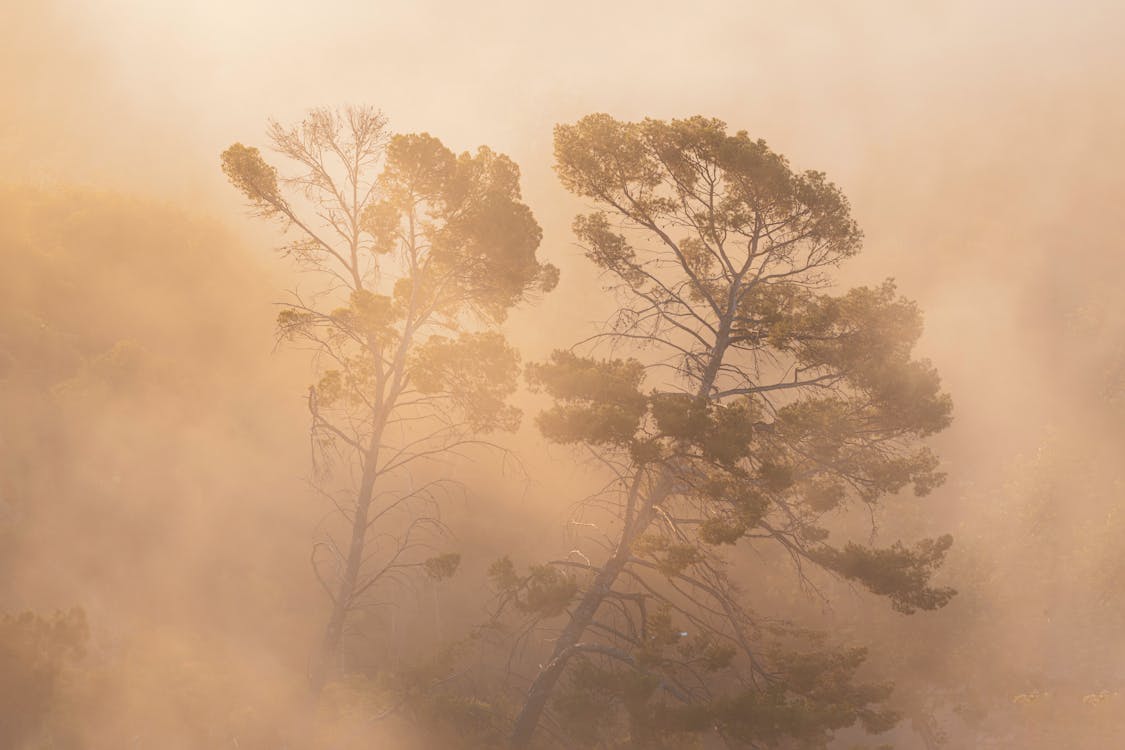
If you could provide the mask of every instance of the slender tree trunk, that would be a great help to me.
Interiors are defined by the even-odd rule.
[[[601,604],[610,592],[630,559],[633,542],[645,532],[655,516],[655,509],[672,491],[671,473],[665,470],[647,494],[646,499],[624,531],[614,554],[599,570],[592,584],[586,591],[558,639],[551,659],[532,682],[510,737],[509,746],[512,750],[524,750],[529,747],[534,733],[554,689],[582,636],[593,620]]]
[[[378,445],[373,438],[373,446],[365,465],[358,494],[350,541],[344,574],[334,598],[331,613],[326,628],[320,651],[310,673],[310,685],[314,695],[320,694],[332,670],[340,652],[346,618],[352,602],[363,560],[370,507],[372,500],[378,454]]]
[[[363,563],[374,484],[379,473],[378,468],[383,435],[389,416],[394,409],[402,387],[407,353],[413,338],[413,328],[408,325],[403,334],[392,367],[393,377],[389,385],[379,375],[374,414],[374,424],[368,447],[358,493],[350,543],[344,573],[335,597],[319,655],[310,673],[310,685],[314,695],[319,695],[327,680],[340,653],[346,619],[354,598],[361,568]],[[372,338],[368,343],[376,361],[381,357],[377,342]],[[409,317],[415,313],[415,295],[412,290]]]
[[[624,535],[614,555],[599,571],[592,584],[587,590],[558,639],[550,661],[539,673],[528,690],[524,703],[514,725],[509,744],[511,750],[523,750],[530,746],[531,740],[548,700],[583,634],[592,621],[605,597],[611,590],[629,558],[632,541],[647,527],[652,518],[651,505],[647,505],[646,511],[636,520],[631,533]]]
[[[509,750],[525,750],[530,747],[533,736],[547,703],[585,631],[593,621],[600,606],[630,559],[633,541],[644,532],[655,516],[655,508],[672,492],[673,472],[667,466],[631,523],[627,523],[614,554],[598,572],[557,640],[551,659],[535,678],[529,688],[523,705],[515,721],[509,740]],[[697,397],[707,397],[716,379],[729,338],[730,322],[734,305],[733,300],[729,305],[728,316],[720,324],[716,343],[702,376],[697,393]]]

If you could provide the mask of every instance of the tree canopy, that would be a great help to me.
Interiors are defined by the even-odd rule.
[[[536,258],[542,231],[520,196],[518,167],[508,158],[485,147],[457,155],[430,134],[390,134],[381,112],[354,106],[341,111],[314,110],[296,127],[271,124],[268,137],[290,171],[284,173],[267,162],[257,148],[235,143],[222,154],[222,170],[260,216],[281,221],[291,238],[284,249],[319,279],[319,289],[285,304],[278,318],[279,334],[314,350],[319,379],[308,391],[314,456],[323,472],[336,462],[352,480],[344,494],[321,490],[344,515],[350,542],[340,544],[330,535],[316,546],[312,563],[333,605],[313,684],[318,690],[339,660],[347,617],[374,588],[401,582],[409,573],[434,570],[432,552],[432,534],[443,529],[437,502],[450,480],[415,481],[417,463],[446,456],[493,430],[515,430],[521,414],[505,401],[516,389],[520,357],[494,327],[516,303],[555,287],[558,270]]]
[[[862,237],[843,194],[819,171],[798,172],[765,144],[710,118],[625,123],[599,113],[555,130],[556,171],[568,190],[595,203],[597,210],[574,220],[574,232],[617,296],[620,307],[605,331],[528,369],[529,380],[556,400],[537,420],[549,440],[586,447],[615,474],[616,482],[596,502],[613,526],[578,559],[551,561],[571,595],[565,606],[536,613],[546,620],[565,611],[554,652],[532,682],[512,736],[512,747],[527,747],[550,699],[563,712],[600,691],[616,698],[595,700],[609,734],[622,731],[641,747],[647,722],[683,719],[682,729],[713,731],[739,747],[790,741],[820,748],[836,729],[859,722],[875,732],[894,723],[881,705],[886,689],[854,682],[864,655],[817,649],[744,605],[722,550],[737,543],[781,545],[803,581],[811,568],[827,569],[886,597],[902,613],[944,606],[954,591],[929,585],[952,541],[949,536],[879,549],[855,543],[833,546],[825,519],[854,503],[870,505],[907,487],[923,496],[943,480],[936,457],[920,441],[950,424],[951,404],[932,365],[911,355],[923,327],[917,306],[898,296],[893,282],[834,293],[832,270],[860,250]],[[504,600],[521,601],[520,592],[544,580],[541,568],[497,581]],[[613,717],[630,716],[629,730],[614,730]]]

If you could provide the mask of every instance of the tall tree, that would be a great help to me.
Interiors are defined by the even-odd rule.
[[[863,652],[815,650],[745,606],[723,550],[778,544],[803,580],[817,567],[861,583],[905,613],[941,607],[954,593],[928,584],[950,544],[950,537],[882,548],[830,544],[824,516],[854,502],[870,505],[909,486],[922,495],[942,481],[935,456],[918,441],[948,426],[952,407],[931,364],[911,358],[922,322],[916,305],[898,296],[892,283],[830,295],[832,269],[859,251],[862,237],[842,193],[819,172],[796,172],[763,142],[708,118],[628,123],[599,113],[555,130],[556,169],[565,187],[601,209],[575,219],[574,233],[616,291],[621,306],[604,333],[527,369],[531,381],[556,399],[537,421],[547,439],[585,447],[614,473],[612,485],[591,500],[610,516],[598,525],[600,545],[521,573],[506,559],[492,569],[504,603],[534,621],[562,618],[552,651],[530,683],[511,735],[512,748],[528,748],[550,704],[566,718],[600,719],[628,735],[633,746],[652,747],[680,732],[715,732],[731,746],[824,746],[834,730],[860,722],[874,732],[893,725],[885,686],[856,683]],[[635,351],[638,358],[595,358],[597,343]]]
[[[429,134],[389,135],[384,116],[372,108],[354,107],[341,111],[313,110],[297,127],[269,126],[269,140],[290,171],[282,172],[267,163],[257,149],[236,143],[222,154],[222,170],[260,216],[281,221],[292,238],[284,249],[318,280],[315,292],[286,302],[278,318],[280,335],[311,347],[320,378],[308,391],[314,459],[323,473],[329,459],[348,482],[341,494],[322,484],[321,489],[347,522],[349,539],[341,545],[330,537],[313,549],[313,566],[331,601],[331,611],[310,680],[317,691],[337,666],[348,617],[365,596],[414,572],[446,576],[456,567],[456,556],[428,556],[430,534],[442,527],[435,506],[446,480],[420,481],[411,473],[419,463],[447,457],[493,430],[514,430],[521,414],[505,401],[517,386],[518,356],[496,329],[509,309],[535,292],[549,291],[557,282],[557,270],[535,258],[542,233],[529,208],[521,202],[518,167],[508,158],[485,147],[458,156]]]

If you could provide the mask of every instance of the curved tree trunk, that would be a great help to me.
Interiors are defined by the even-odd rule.
[[[556,642],[551,659],[535,678],[528,690],[523,706],[515,721],[509,742],[510,750],[524,750],[529,747],[534,733],[549,699],[585,631],[591,624],[601,604],[610,592],[630,559],[632,544],[648,527],[655,516],[655,509],[671,490],[670,478],[666,472],[659,480],[624,531],[613,556],[604,564],[583,596]]]
[[[627,553],[622,557],[620,547],[618,552],[599,572],[592,585],[587,591],[558,639],[550,662],[537,675],[528,691],[522,708],[516,719],[508,746],[514,750],[523,750],[529,747],[532,737],[552,692],[582,635],[592,621],[606,594],[610,591],[628,558]]]
[[[516,718],[509,741],[509,750],[526,750],[529,746],[547,703],[586,629],[590,626],[600,606],[630,559],[632,544],[647,528],[655,516],[655,509],[671,492],[674,473],[667,465],[634,517],[631,508],[626,510],[626,524],[614,554],[598,572],[558,639],[551,659],[535,678],[528,690],[522,707]],[[733,293],[728,303],[728,314],[721,322],[716,340],[696,393],[697,397],[703,398],[708,396],[717,376],[728,341],[735,303]]]

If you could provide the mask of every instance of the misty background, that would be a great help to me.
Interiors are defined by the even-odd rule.
[[[457,152],[486,144],[520,165],[524,198],[544,228],[540,257],[562,269],[559,289],[513,314],[505,330],[528,362],[591,332],[612,303],[571,237],[570,221],[584,205],[561,189],[551,169],[552,127],[598,111],[625,120],[707,115],[765,140],[799,169],[822,169],[847,195],[866,238],[865,251],[843,269],[842,284],[874,284],[889,276],[926,313],[919,353],[934,362],[955,402],[954,425],[931,441],[950,480],[930,497],[889,502],[878,531],[886,541],[951,532],[956,541],[940,580],[961,592],[945,610],[903,618],[842,585],[830,605],[796,595],[791,610],[871,649],[871,669],[898,684],[907,720],[885,741],[920,749],[944,731],[952,747],[1102,747],[1125,738],[1119,691],[1125,688],[1125,516],[1125,300],[1125,224],[1125,74],[1120,3],[616,3],[530,3],[52,2],[0,8],[0,563],[0,611],[84,608],[91,632],[88,658],[103,662],[67,694],[98,706],[74,719],[94,739],[140,717],[158,733],[211,712],[230,723],[291,705],[320,623],[320,595],[308,572],[308,543],[325,510],[306,488],[308,363],[298,352],[274,348],[272,303],[302,280],[276,255],[277,233],[251,220],[218,168],[218,154],[234,140],[264,147],[267,118],[294,123],[311,107],[367,102],[384,110],[395,132],[430,131]],[[467,482],[474,490],[451,514],[465,559],[463,577],[442,589],[445,631],[472,625],[492,550],[525,555],[560,529],[567,505],[550,466],[568,452],[541,443],[528,420],[517,440],[524,472],[482,461]]]

